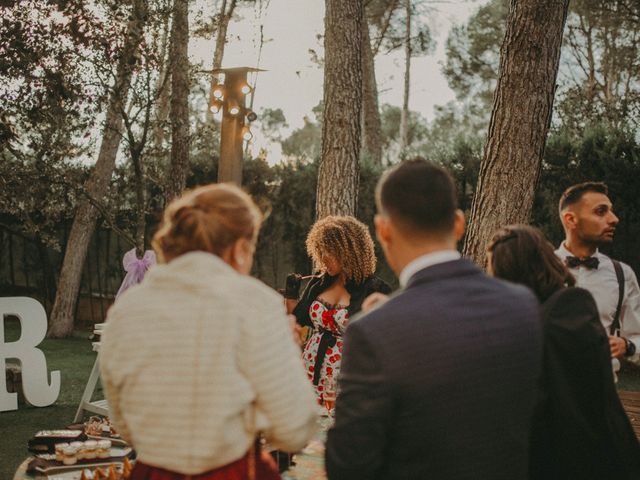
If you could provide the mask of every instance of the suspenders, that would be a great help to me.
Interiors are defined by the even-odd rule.
[[[613,321],[610,327],[610,335],[615,336],[620,336],[620,313],[623,300],[624,296],[625,282],[624,275],[620,262],[616,260],[611,259],[614,267],[618,283],[619,291],[618,301],[616,311],[614,316]]]

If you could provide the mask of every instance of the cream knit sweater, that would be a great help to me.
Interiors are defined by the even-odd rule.
[[[282,298],[258,280],[239,274],[216,256],[202,252],[192,252],[179,257],[168,264],[152,267],[142,283],[125,292],[109,312],[101,346],[100,359],[101,374],[112,418],[118,431],[131,443],[144,463],[185,474],[198,474],[224,465],[243,457],[252,443],[256,431],[251,431],[252,401],[257,407],[256,428],[266,432],[269,443],[283,450],[294,451],[302,449],[315,431],[317,409],[312,390],[303,368],[299,349],[295,344],[286,319]]]

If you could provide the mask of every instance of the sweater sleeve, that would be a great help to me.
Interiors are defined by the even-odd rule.
[[[239,351],[240,369],[249,381],[256,394],[256,406],[267,418],[269,426],[267,433],[268,441],[281,450],[296,451],[304,447],[316,430],[317,425],[315,396],[310,383],[304,370],[299,348],[295,343],[283,307],[278,300],[262,302],[260,312],[243,321],[242,339]]]
[[[107,319],[107,325],[101,339],[99,357],[99,361],[101,381],[105,394],[109,408],[109,417],[116,430],[125,441],[132,443],[131,434],[123,416],[122,411],[117,380],[115,373],[122,370],[122,366],[118,365],[119,359],[126,357],[121,354],[122,346],[117,339],[122,337],[117,333],[119,328],[116,311],[112,309]]]

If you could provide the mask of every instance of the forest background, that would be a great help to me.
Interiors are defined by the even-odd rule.
[[[189,65],[181,48],[192,37],[214,39],[213,66],[223,64],[224,46],[235,40],[226,36],[230,22],[245,21],[251,11],[269,8],[269,1],[220,0],[196,7],[185,0],[128,1],[96,0],[91,1],[1,1],[0,46],[0,286],[0,295],[29,295],[40,299],[50,313],[59,294],[65,252],[74,239],[74,225],[85,211],[86,255],[81,255],[79,295],[71,295],[75,328],[101,321],[124,275],[121,258],[129,248],[147,249],[165,203],[178,191],[181,176],[188,187],[217,181],[219,122],[207,109],[215,79],[198,65]],[[362,72],[362,143],[356,216],[371,226],[374,211],[373,190],[380,175],[390,164],[419,155],[446,166],[456,179],[461,207],[469,213],[478,179],[492,108],[509,4],[508,0],[486,1],[466,22],[452,29],[446,41],[446,60],[442,68],[456,99],[437,108],[432,121],[409,109],[411,60],[432,53],[434,46],[428,19],[439,3],[417,0],[365,0]],[[559,195],[568,185],[589,179],[607,182],[620,223],[610,253],[639,272],[640,193],[640,5],[634,0],[572,0],[564,33],[552,118],[530,222],[542,228],[555,245],[563,238],[556,207]],[[307,231],[315,219],[318,172],[321,159],[324,105],[320,103],[298,128],[285,136],[287,121],[281,108],[262,109],[252,128],[280,146],[285,160],[272,165],[265,150],[245,157],[243,185],[268,214],[260,236],[253,273],[273,287],[282,287],[287,272],[309,273],[312,267],[303,246]],[[394,51],[403,51],[405,88],[403,106],[379,105],[375,70],[364,64]],[[390,282],[394,279],[380,254],[379,273]],[[310,58],[322,68],[325,60],[321,51],[311,51]],[[184,165],[176,165],[175,158],[189,159]],[[102,167],[102,185],[94,178]],[[507,188],[512,179],[505,177],[501,188]],[[180,111],[181,95],[188,107]]]

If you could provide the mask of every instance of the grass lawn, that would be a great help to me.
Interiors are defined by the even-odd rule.
[[[96,356],[88,339],[89,331],[81,336],[67,339],[44,340],[40,346],[46,355],[48,371],[59,370],[61,374],[61,384],[60,393],[56,403],[49,407],[37,408],[20,403],[17,411],[0,412],[0,480],[12,479],[17,467],[28,456],[27,442],[38,430],[63,428],[72,423]],[[19,337],[20,331],[18,322],[5,321],[5,341],[13,341]],[[96,398],[102,393],[97,391]]]
[[[618,390],[636,391],[640,391],[640,367],[629,364],[624,365],[619,375],[618,384]]]
[[[79,401],[87,381],[96,356],[91,347],[87,333],[74,338],[51,340],[44,340],[40,347],[46,355],[49,371],[56,370],[61,371],[61,390],[57,401],[54,405],[43,408],[35,408],[21,403],[17,411],[0,412],[0,480],[11,479],[20,463],[28,456],[27,442],[38,430],[64,428],[73,421]],[[625,366],[620,376],[618,387],[623,390],[640,391],[640,368]],[[19,338],[19,325],[10,321],[5,321],[5,337],[8,342]],[[102,395],[99,387],[95,393],[96,399]]]

